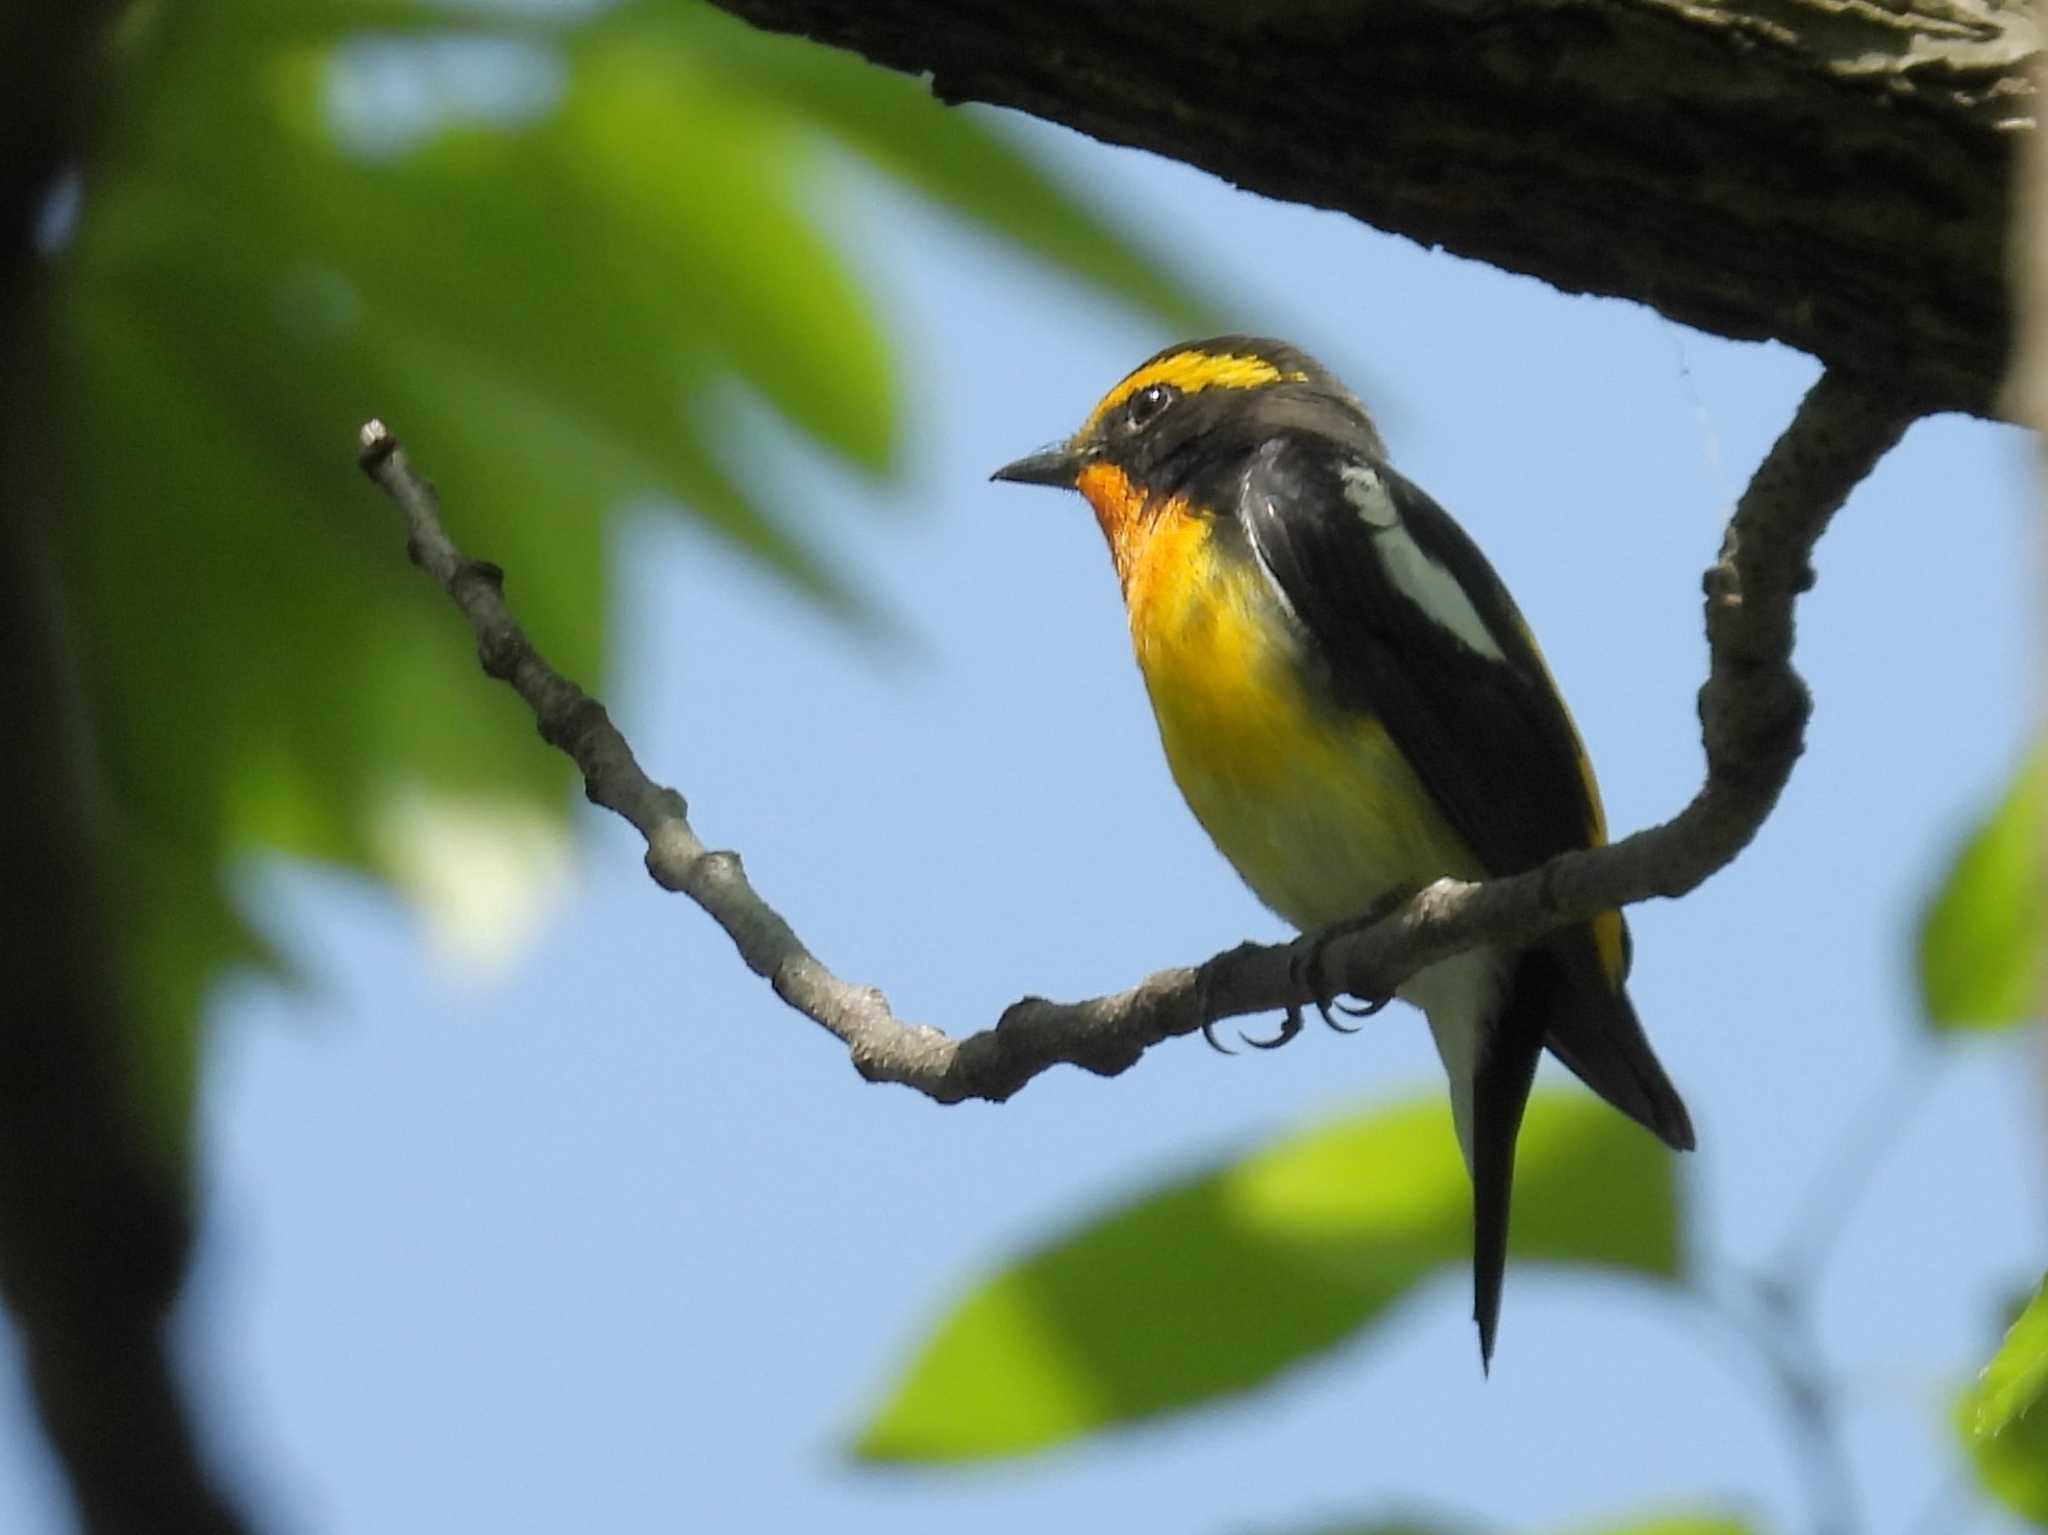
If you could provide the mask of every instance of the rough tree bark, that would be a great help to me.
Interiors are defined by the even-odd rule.
[[[714,0],[754,24],[851,48],[883,65],[927,75],[940,98],[999,104],[1203,167],[1259,193],[1345,211],[1373,225],[1578,292],[1639,299],[1677,320],[1736,338],[1782,340],[1854,376],[1889,379],[1933,408],[1993,414],[2011,338],[2003,243],[2015,141],[2032,118],[2039,31],[2027,0],[1182,0]]]
[[[2038,133],[2026,136],[2019,161],[2009,253],[2016,315],[2015,356],[2001,405],[2006,415],[2036,431],[2037,490],[2043,516],[2037,528],[2036,561],[2048,543],[2048,145]],[[2040,826],[2037,871],[2048,879],[2048,820]],[[2048,1016],[2048,977],[2043,978],[2044,990],[2036,1001],[2041,1016]],[[2048,1054],[2039,1063],[2044,1097],[2048,1097]],[[2037,715],[2048,720],[2047,698],[2037,705]],[[2048,663],[2038,668],[2037,679],[2048,680]]]

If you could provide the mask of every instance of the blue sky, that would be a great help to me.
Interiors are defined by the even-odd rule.
[[[1385,1328],[1252,1398],[1035,1459],[964,1473],[866,1472],[841,1449],[926,1329],[975,1279],[1089,1210],[1318,1118],[1440,1084],[1420,1015],[1394,1008],[1348,1040],[1317,1029],[1283,1052],[1226,1059],[1183,1040],[1113,1082],[1059,1070],[1005,1105],[947,1108],[857,1079],[832,1041],[776,1003],[702,914],[647,882],[629,829],[581,810],[574,891],[505,972],[481,977],[443,959],[411,913],[358,881],[295,867],[251,871],[250,902],[312,980],[298,993],[243,981],[223,989],[206,1090],[207,1236],[183,1331],[216,1446],[272,1529],[307,1532],[1142,1529],[1242,1532],[1403,1510],[1534,1532],[1670,1505],[1726,1506],[1775,1531],[1807,1528],[1806,1482],[1751,1358],[1719,1322],[1644,1287],[1525,1267],[1511,1275],[1493,1379],[1476,1370],[1462,1274],[1433,1285]],[[814,527],[897,620],[896,641],[849,634],[673,520],[640,518],[619,539],[612,707],[651,771],[685,790],[706,839],[742,850],[755,881],[841,973],[880,984],[905,1015],[965,1032],[1026,992],[1082,997],[1279,929],[1202,838],[1164,771],[1101,541],[1080,502],[986,483],[990,468],[1067,430],[1119,374],[1172,337],[1091,298],[859,172],[837,167],[819,190],[899,337],[913,443],[906,486],[861,486],[736,400],[734,430],[770,433],[762,491]],[[1818,697],[1809,753],[1757,847],[1693,898],[1636,910],[1635,1000],[1700,1127],[1685,1173],[1697,1249],[1717,1274],[1758,1268],[1837,1195],[1809,1191],[1830,1144],[1886,1081],[1912,1084],[1883,1118],[1884,1163],[1832,1252],[1816,1301],[1869,1530],[1902,1535],[1955,1473],[1941,1427],[1948,1397],[1989,1350],[2000,1304],[2042,1264],[2044,1079],[2038,1036],[1932,1050],[1916,1044],[1909,963],[1916,910],[1967,822],[2000,790],[2035,722],[2040,567],[2024,439],[2009,429],[1949,417],[1919,424],[1827,534],[1801,618],[1799,663]],[[1699,582],[1733,497],[1817,370],[1797,354],[1699,336],[1633,305],[1571,297],[1134,153],[1009,123],[1227,300],[1231,327],[1286,336],[1319,355],[1375,406],[1397,463],[1466,524],[1517,593],[1590,744],[1617,830],[1664,818],[1698,784]],[[13,1376],[0,1380],[0,1529],[65,1529]],[[507,694],[505,750],[541,750]],[[442,485],[460,537],[463,487]]]

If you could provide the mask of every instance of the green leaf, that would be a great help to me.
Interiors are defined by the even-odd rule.
[[[1215,302],[1190,290],[1167,253],[1147,248],[1094,209],[1085,193],[1060,181],[991,126],[987,114],[945,106],[917,79],[866,64],[852,54],[793,37],[760,31],[708,6],[664,4],[659,14],[719,58],[722,67],[947,209],[1043,260],[1057,270],[1106,291],[1184,335],[1216,328]]]
[[[709,5],[646,0],[627,12],[682,38],[716,62],[723,75],[774,101],[832,142],[851,148],[949,211],[1185,334],[1216,328],[1214,302],[1190,289],[1168,253],[1148,248],[1095,209],[1084,192],[1056,178],[991,125],[982,111],[944,106],[923,82],[867,63],[847,51],[755,28]]]
[[[577,88],[548,131],[564,169],[585,184],[643,260],[622,275],[645,286],[641,298],[651,308],[665,308],[801,429],[871,470],[891,469],[895,459],[895,392],[884,338],[840,257],[793,205],[794,175],[807,149],[782,105],[724,77],[714,61],[646,29],[613,25],[575,51]]]
[[[2000,1432],[1980,1434],[1975,1430],[1983,1411],[1979,1390],[1966,1392],[1956,1405],[1955,1424],[1983,1488],[1991,1497],[2022,1518],[2048,1529],[2048,1410],[2035,1410],[2009,1421]]]
[[[194,1111],[202,1045],[201,1008],[217,975],[233,966],[284,976],[283,966],[265,943],[250,930],[205,861],[184,849],[138,834],[132,824],[115,825],[120,879],[111,884],[111,912],[121,940],[116,956],[123,1020],[128,1032],[122,1063],[145,1141],[166,1166],[190,1171],[189,1129]]]
[[[940,1322],[855,1445],[866,1459],[944,1461],[1017,1453],[1249,1389],[1385,1318],[1398,1303],[1447,1266],[1462,1274],[1470,1261],[1470,1192],[1445,1105],[1438,1096],[1339,1121],[1162,1189],[1053,1242],[981,1285]],[[1532,1100],[1518,1155],[1514,1252],[1520,1257],[1607,1267],[1658,1278],[1674,1277],[1681,1261],[1673,1158],[1649,1136],[1590,1098],[1544,1092]]]
[[[2039,1016],[2044,984],[2048,982],[2048,900],[2044,900],[2044,848],[2048,831],[2048,752],[2037,751],[2019,772],[1998,808],[1967,840],[1923,920],[1918,950],[1923,1014],[1936,1031],[1982,1031],[2008,1028]]]
[[[1677,1514],[1650,1517],[1619,1524],[1603,1524],[1574,1529],[1573,1535],[1753,1535],[1752,1527],[1741,1521],[1708,1514]],[[1390,1519],[1365,1519],[1319,1524],[1290,1531],[1284,1535],[1460,1535],[1469,1527],[1403,1517]]]
[[[354,429],[372,413],[386,418],[446,490],[451,527],[466,549],[504,565],[521,616],[551,661],[583,682],[602,681],[606,519],[625,504],[664,501],[843,616],[867,610],[816,554],[805,526],[760,504],[759,447],[726,407],[737,385],[858,470],[895,470],[901,429],[890,350],[873,302],[811,212],[822,143],[845,142],[1110,291],[1168,305],[1172,284],[976,121],[932,104],[912,83],[819,47],[770,39],[702,5],[633,4],[543,18],[403,0],[221,0],[129,6],[111,41],[77,230],[53,265],[45,323],[55,365],[47,399],[74,475],[60,553],[107,775],[111,834],[140,860],[123,961],[139,1026],[134,1075],[167,1125],[189,1114],[202,998],[225,966],[269,962],[234,911],[226,871],[249,852],[281,850],[394,876],[390,807],[405,794],[564,814],[568,767],[536,744],[517,700],[480,679],[460,620],[405,559],[397,520],[350,466]],[[488,85],[509,74],[534,87],[509,106]]]
[[[1979,1439],[2003,1435],[2048,1399],[2048,1275],[2020,1313],[1971,1394],[1973,1406],[1972,1433]]]

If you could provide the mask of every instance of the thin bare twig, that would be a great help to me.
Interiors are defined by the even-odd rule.
[[[1836,1127],[1808,1179],[1781,1238],[1779,1254],[1769,1271],[1770,1286],[1808,1306],[1829,1259],[1893,1154],[1907,1141],[1954,1057],[1922,1032],[1909,1036],[1886,1071],[1868,1087],[1846,1121]]]
[[[730,935],[744,960],[787,1003],[841,1039],[864,1077],[908,1085],[941,1102],[1005,1099],[1053,1064],[1070,1063],[1107,1076],[1129,1068],[1151,1045],[1221,1019],[1306,1005],[1302,945],[1240,945],[1197,966],[1162,970],[1125,991],[1073,1004],[1028,997],[1008,1007],[994,1027],[959,1038],[899,1019],[879,990],[845,981],[822,964],[748,881],[737,853],[707,849],[692,829],[682,795],[649,779],[601,704],[550,668],[509,612],[498,567],[464,557],[443,529],[436,496],[381,421],[369,421],[360,431],[360,466],[405,512],[412,556],[454,599],[475,632],[484,671],[511,684],[534,711],[542,736],[577,762],[590,800],[628,819],[646,839],[649,874],[700,904]],[[1369,928],[1334,943],[1326,956],[1327,972],[1357,996],[1386,996],[1417,970],[1482,942],[1527,942],[1553,929],[1650,896],[1682,896],[1729,862],[1751,839],[1774,805],[1801,750],[1811,701],[1790,664],[1793,599],[1812,584],[1809,554],[1834,512],[1918,413],[1911,404],[1828,373],[1816,384],[1742,496],[1705,585],[1711,672],[1699,698],[1708,776],[1694,800],[1672,820],[1602,848],[1563,855],[1525,874],[1473,883],[1442,879]]]
[[[1748,1348],[1749,1358],[1778,1400],[1807,1489],[1813,1535],[1856,1535],[1863,1528],[1841,1423],[1839,1389],[1828,1377],[1813,1330],[1807,1295],[1786,1287],[1773,1275],[1728,1274],[1722,1283],[1713,1283],[1696,1271],[1678,1292],[1694,1306],[1694,1317],[1719,1323]]]

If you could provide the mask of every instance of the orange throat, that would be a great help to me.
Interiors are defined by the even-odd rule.
[[[1167,507],[1139,489],[1119,467],[1098,461],[1081,469],[1075,485],[1090,505],[1111,552],[1120,585],[1129,600],[1133,575],[1143,561],[1144,552],[1153,530]]]

